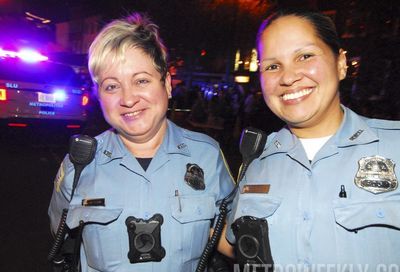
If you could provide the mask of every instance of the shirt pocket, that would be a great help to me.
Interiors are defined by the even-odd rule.
[[[88,265],[92,268],[102,271],[117,271],[123,257],[121,247],[121,242],[122,230],[116,222],[122,212],[122,208],[110,209],[106,208],[84,207],[72,207],[69,211],[67,219],[67,224],[69,228],[76,228],[81,220],[86,223],[82,235],[83,243]]]
[[[235,210],[234,219],[235,220],[243,216],[252,216],[258,218],[264,218],[268,219],[268,224],[270,225],[274,224],[274,220],[272,215],[274,214],[281,204],[282,198],[278,197],[274,197],[267,194],[259,193],[244,193],[239,195],[237,205]]]
[[[175,222],[176,231],[174,231],[176,238],[173,247],[175,252],[183,258],[182,263],[186,263],[187,269],[191,270],[195,269],[196,260],[200,257],[209,237],[211,220],[214,218],[216,210],[215,199],[212,195],[206,195],[184,196],[171,197],[171,205],[172,217],[174,218]]]
[[[342,200],[341,199],[333,201],[334,213],[336,223],[348,231],[356,231],[372,227],[386,227],[400,229],[400,218],[398,214],[400,210],[400,200],[390,200],[368,201],[362,201]]]

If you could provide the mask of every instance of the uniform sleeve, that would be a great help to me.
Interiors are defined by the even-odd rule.
[[[217,219],[220,214],[220,206],[223,199],[229,195],[232,191],[234,187],[234,180],[230,172],[229,166],[227,164],[223,154],[221,150],[220,149],[219,156],[217,162],[217,172],[219,175],[219,192],[218,196],[217,201],[215,204],[215,214],[216,216],[212,227],[215,228],[217,221]],[[228,212],[230,208],[228,203],[228,205]]]
[[[236,213],[237,206],[240,195],[239,190],[240,192],[240,188],[239,188],[235,195],[232,203],[231,204],[231,208],[226,220],[226,226],[227,224],[226,231],[226,238],[229,243],[233,244],[237,241],[235,241],[235,237],[231,228],[231,226],[235,219],[234,216]],[[240,184],[246,183],[245,182],[245,177],[244,177]]]
[[[66,156],[60,166],[57,174],[54,181],[54,186],[53,191],[48,210],[48,214],[50,219],[51,229],[54,233],[56,233],[59,223],[63,209],[68,208],[69,204],[70,195],[74,169],[72,165],[67,156]]]

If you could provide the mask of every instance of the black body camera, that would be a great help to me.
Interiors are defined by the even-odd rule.
[[[266,219],[262,219],[250,216],[244,216],[237,219],[231,226],[236,239],[235,250],[238,262],[241,267],[246,269],[242,271],[257,272],[273,272],[273,261],[269,242],[268,229],[268,224]]]
[[[128,217],[125,222],[127,227],[129,238],[129,249],[128,256],[130,263],[151,262],[149,261],[159,262],[164,258],[165,254],[165,249],[161,245],[161,226],[163,222],[163,218],[161,214],[156,214],[148,220],[140,219],[136,218],[132,216]]]

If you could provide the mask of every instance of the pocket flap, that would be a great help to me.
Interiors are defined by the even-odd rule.
[[[336,200],[334,203],[334,213],[336,222],[348,230],[356,230],[375,225],[383,225],[392,226],[400,229],[400,217],[398,216],[400,209],[400,201],[396,200],[388,200],[372,202],[351,202]]]
[[[86,223],[89,223],[107,224],[118,219],[123,209],[121,208],[110,209],[95,207],[72,206],[69,210],[66,222],[69,228],[72,229],[78,226],[81,220]]]
[[[241,194],[238,201],[234,218],[236,219],[243,216],[247,215],[259,218],[266,218],[274,214],[280,205],[282,200],[280,197],[272,197],[267,194],[263,193],[254,193],[250,194]]]
[[[214,218],[216,210],[214,197],[201,195],[202,196],[176,196],[171,198],[171,203],[172,215],[175,219],[181,223],[186,223],[201,220],[211,219]]]

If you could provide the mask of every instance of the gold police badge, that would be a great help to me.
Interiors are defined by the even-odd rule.
[[[394,170],[395,164],[393,160],[389,159],[379,156],[372,156],[370,157],[364,157],[360,159],[358,163],[359,167],[354,180],[355,184],[359,187],[372,193],[377,194],[391,191],[395,190],[398,186],[398,182]]]

